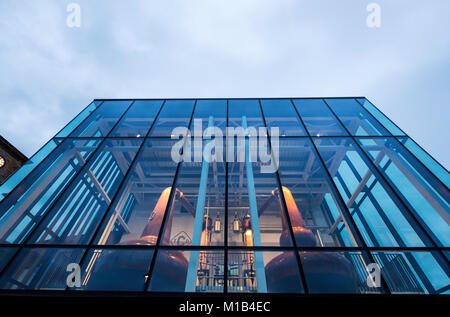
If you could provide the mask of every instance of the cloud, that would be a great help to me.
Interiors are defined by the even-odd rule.
[[[0,6],[0,87],[2,122],[0,133],[30,156],[94,98],[135,97],[219,97],[320,96],[365,95],[446,166],[450,165],[450,148],[444,144],[450,135],[446,120],[450,116],[448,102],[450,93],[445,85],[449,68],[450,40],[446,34],[450,27],[446,12],[450,11],[450,3],[445,0],[430,3],[415,1],[378,1],[382,10],[382,28],[372,30],[366,26],[366,1],[227,0],[157,1],[74,1],[81,5],[81,28],[67,28],[66,23],[66,5],[71,1],[24,1],[2,0]]]

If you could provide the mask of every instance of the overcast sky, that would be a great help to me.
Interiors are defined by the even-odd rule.
[[[0,133],[27,155],[31,155],[38,149],[94,98],[196,97],[361,96],[366,96],[448,169],[450,165],[450,79],[450,1],[375,1],[343,0],[339,1],[259,0],[111,1],[42,1],[0,0]],[[373,1],[381,5],[381,28],[368,28],[366,6]],[[72,2],[79,4],[81,9],[81,28],[69,28],[66,23],[67,5]]]

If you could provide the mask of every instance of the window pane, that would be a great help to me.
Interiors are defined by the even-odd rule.
[[[132,105],[111,134],[112,137],[145,137],[159,110],[163,102],[162,100],[136,100]]]
[[[228,127],[232,127],[234,128],[239,127],[246,128],[252,127],[256,129],[264,126],[260,107],[258,99],[235,99],[229,100],[228,119]]]
[[[435,252],[408,252],[397,251],[393,252],[373,252],[373,256],[381,268],[381,274],[393,294],[449,294],[450,279],[450,275],[448,263]]]
[[[376,136],[381,135],[386,136],[390,136],[389,132],[382,127],[355,99],[326,99],[326,101],[331,108],[336,114],[344,125],[352,135],[361,136],[367,136],[365,135]]]
[[[167,250],[160,250],[157,255],[155,266],[151,277],[149,290],[155,292],[223,292],[224,266],[224,255],[223,251],[207,251],[201,250],[189,251]]]
[[[1,272],[10,260],[17,250],[17,248],[0,248],[0,270]]]
[[[375,170],[369,163],[350,138],[316,138],[315,142],[322,157],[326,163],[327,167],[357,226],[369,246],[423,246],[429,243],[415,221]]]
[[[71,185],[46,217],[32,237],[30,243],[73,244],[84,244],[88,243],[96,227],[107,209],[132,161],[141,144],[141,140],[135,139],[108,139],[102,146],[93,158]]]
[[[301,116],[303,121],[307,128],[310,135],[315,136],[321,136],[332,135],[334,136],[347,135],[347,132],[343,129],[341,125],[326,105],[322,99],[297,99],[293,100],[296,107]]]
[[[399,140],[409,151],[415,155],[418,160],[419,160],[439,178],[447,187],[450,187],[450,173],[441,165],[435,160],[410,138],[399,138]]]
[[[297,246],[357,246],[357,239],[348,221],[347,216],[331,187],[329,179],[309,140],[303,139],[281,139],[280,144],[280,162],[278,171],[280,176],[285,200],[296,240]],[[275,196],[278,201],[278,191]]]
[[[198,100],[195,108],[194,115],[194,128],[190,127],[192,131],[196,137],[200,137],[204,135],[205,131],[209,126],[211,120],[211,125],[220,129],[222,136],[226,135],[227,112],[227,100],[222,99],[220,100]],[[200,130],[200,134],[195,130],[196,124],[197,126],[199,121],[196,120],[201,120],[202,125]]]
[[[304,272],[309,292],[313,294],[321,293],[325,294],[348,293],[376,294],[384,292],[379,281],[368,279],[368,272],[373,272],[367,267],[371,262],[363,252],[320,252],[312,251],[310,252],[300,252],[300,259]]]
[[[428,233],[436,240],[445,246],[450,246],[450,194],[447,187],[443,185],[431,174],[410,154],[401,146],[395,138],[377,138],[371,139],[366,138],[357,140],[381,172],[395,189],[402,199],[414,213],[425,225],[428,229]]]
[[[65,127],[55,136],[58,137],[66,137],[72,133],[72,131],[78,127],[81,122],[82,122],[93,112],[101,105],[102,101],[94,101],[90,104],[77,116]]]
[[[234,144],[227,144],[228,155],[233,159],[229,160],[228,169],[229,176],[228,191],[228,243],[232,246],[287,246],[292,245],[289,229],[285,220],[285,210],[276,198],[276,194],[279,189],[276,174],[271,171],[265,171],[261,163],[254,155],[258,147],[256,138],[239,138],[232,140]]]
[[[84,251],[85,250],[81,249],[34,248],[24,248],[2,276],[0,283],[0,289],[23,289],[46,290],[64,290],[67,286],[67,280],[69,273],[67,270],[68,265],[72,263],[78,264]]]
[[[364,98],[360,98],[356,100],[361,103],[366,110],[368,111],[393,135],[398,136],[404,136],[405,134],[388,118],[369,101]]]
[[[261,102],[266,122],[270,134],[270,128],[279,128],[279,136],[302,136],[307,135],[305,131],[292,104],[290,99],[262,99]],[[271,135],[275,135],[272,132]]]
[[[16,187],[12,193],[0,204],[0,241],[3,243],[21,243],[41,219],[58,197],[84,165],[86,161],[96,149],[100,142],[99,140],[67,139],[43,161],[41,165],[34,170],[19,187]]]
[[[191,156],[185,156],[177,177],[175,200],[171,206],[164,233],[163,245],[199,245],[203,246],[214,245],[223,245],[224,231],[226,227],[224,223],[226,174],[223,151],[226,142],[221,138],[213,140],[194,139],[191,141],[195,153]]]
[[[61,141],[56,139],[50,141],[35,154],[17,171],[8,178],[0,187],[0,203],[4,198],[10,192],[27,176],[54,150]]]
[[[112,245],[116,244],[129,245],[155,245],[166,210],[177,165],[171,158],[171,149],[175,142],[169,139],[147,139],[137,160],[114,203],[103,223],[96,240],[99,245]]]
[[[167,100],[164,105],[159,115],[157,120],[154,125],[150,134],[152,136],[159,136],[170,137],[172,134],[172,130],[178,127],[188,128],[190,120],[194,106],[195,100]]]
[[[93,112],[71,135],[73,137],[104,137],[108,135],[108,134],[123,114],[128,108],[132,101],[128,100],[129,101],[106,101]]]
[[[81,269],[81,287],[76,289],[89,290],[129,291],[140,291],[144,290],[146,280],[153,254],[153,250],[127,249],[91,249],[88,254]]]
[[[228,256],[228,292],[253,293],[302,293],[303,289],[300,277],[298,263],[294,253],[295,252],[250,251],[229,251]]]

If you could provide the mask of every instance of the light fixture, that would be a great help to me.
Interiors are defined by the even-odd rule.
[[[214,231],[217,233],[221,231],[221,223],[219,218],[219,214],[217,214],[214,224]]]
[[[236,212],[234,217],[233,224],[233,231],[235,232],[239,232],[240,230],[240,224],[239,220],[237,216],[237,214]]]

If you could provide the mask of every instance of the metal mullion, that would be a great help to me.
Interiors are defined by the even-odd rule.
[[[362,249],[368,258],[372,263],[376,263],[376,262],[369,250],[369,249],[365,241],[345,203],[323,159],[320,154],[316,145],[308,130],[306,130],[308,136],[312,145],[314,151],[319,159],[324,170],[329,179],[330,185],[333,189],[335,195],[341,206],[341,210],[342,214],[346,214],[346,217],[350,223],[352,227],[351,229],[353,230],[362,246]],[[381,284],[383,289],[387,294],[391,294],[390,290],[383,276],[381,276]],[[346,128],[338,118],[336,118],[341,125],[342,125],[346,132],[350,135],[350,134]],[[300,114],[294,106],[296,112],[302,123],[304,122]],[[336,115],[333,111],[332,114],[336,117]],[[328,107],[329,108],[324,99],[323,100]],[[291,98],[291,103],[294,104]],[[346,248],[347,250],[350,248]]]
[[[369,161],[368,164],[372,166],[394,196],[404,208],[415,225],[419,228],[429,241],[437,250],[437,252],[441,255],[443,259],[447,259],[440,248],[440,246],[436,243],[425,229],[421,223],[414,215],[401,198],[400,198],[391,185],[382,174],[377,167],[372,161],[359,144],[357,140],[354,136],[350,134],[346,127],[344,127],[352,140],[356,145],[360,152],[362,152],[364,157]],[[332,113],[336,115],[333,110],[328,104],[324,98],[325,105],[326,104]],[[339,118],[336,119],[342,124]],[[448,264],[448,259],[447,262]]]
[[[159,109],[156,115],[154,120],[150,126],[142,142],[122,180],[115,194],[111,199],[110,205],[107,208],[102,218],[99,222],[97,226],[86,247],[86,249],[81,258],[79,262],[80,267],[82,267],[83,263],[89,252],[94,246],[95,248],[94,242],[99,231],[110,211],[115,205],[115,201],[119,194],[121,194],[121,190],[124,185],[128,180],[129,175],[137,163],[140,154],[145,146],[147,136],[148,136],[154,125],[166,101],[164,100]],[[69,289],[68,285],[65,290],[66,291],[70,290]],[[109,132],[111,133],[115,127]],[[133,101],[130,107],[135,102]],[[121,121],[119,120],[117,124]]]
[[[181,166],[183,162],[184,151],[184,147],[186,144],[187,137],[190,137],[191,133],[188,131],[184,142],[183,149],[183,154],[180,159],[180,162],[178,162],[176,170],[174,176],[170,192],[169,197],[165,210],[164,216],[162,220],[159,232],[155,246],[155,248],[147,275],[147,279],[145,283],[144,288],[142,292],[146,293],[150,285],[150,282],[156,262],[157,257],[161,241],[164,234],[164,228],[167,218],[169,217],[168,212],[173,200],[176,192],[176,190],[174,190]],[[189,129],[191,125],[194,115],[197,103],[197,98],[194,103],[194,104],[189,123],[187,127]]]
[[[224,290],[224,294],[228,294],[228,231],[229,227],[228,218],[228,187],[229,179],[228,181],[229,174],[228,170],[229,166],[227,158],[228,156],[228,143],[227,141],[228,133],[229,109],[229,101],[227,98],[226,103],[226,114],[225,137],[225,215],[224,224],[225,222],[224,239],[224,280],[223,284]]]
[[[67,185],[60,193],[58,198],[55,199],[45,214],[41,218],[37,223],[34,229],[29,232],[27,237],[23,240],[22,245],[15,253],[4,267],[0,272],[0,276],[1,278],[24,247],[41,225],[52,211],[52,210],[60,200],[75,181],[86,169],[89,165],[90,161],[94,158],[103,146],[105,142],[106,138],[113,130],[117,125],[125,114],[127,112],[134,102],[131,102],[127,109],[117,121],[106,137],[101,139],[100,143],[92,154],[85,162],[82,168],[76,173],[72,179]],[[91,116],[89,114],[85,120]],[[77,128],[80,126],[79,124]]]
[[[305,274],[301,261],[299,253],[297,250],[297,245],[290,217],[288,211],[283,189],[278,171],[279,163],[275,161],[276,167],[275,175],[277,180],[277,184],[279,189],[279,195],[282,202],[283,208],[282,213],[284,210],[284,216],[287,222],[289,233],[291,237],[291,240],[293,244],[295,257],[297,261],[297,267],[299,271],[302,283],[303,290],[306,295],[309,294],[309,291]],[[266,130],[267,138],[271,152],[272,160],[274,160],[273,153],[273,149],[271,143],[270,136],[262,106],[261,100],[258,99],[259,104],[264,124]]]

